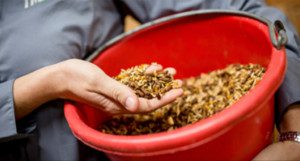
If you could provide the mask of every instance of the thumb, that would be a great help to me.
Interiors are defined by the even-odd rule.
[[[138,103],[138,98],[135,94],[132,89],[125,85],[106,75],[101,78],[100,87],[98,88],[102,94],[103,94],[117,102],[118,102],[124,106],[126,110],[130,111],[131,112],[135,112],[138,108],[139,101]]]

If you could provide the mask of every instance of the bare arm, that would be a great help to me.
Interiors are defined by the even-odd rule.
[[[144,98],[138,98],[130,88],[120,83],[106,75],[100,68],[93,64],[82,60],[72,59],[40,69],[15,80],[14,87],[14,94],[15,114],[17,119],[24,117],[42,104],[54,99],[60,98],[73,100],[86,103],[113,114],[133,112],[144,112],[153,110],[166,104],[174,100],[174,99],[182,94],[182,89],[174,89],[166,93],[160,100],[156,99],[148,100]]]
[[[279,142],[272,144],[259,153],[254,159],[255,160],[299,160],[300,158],[300,152],[299,154],[300,148],[300,144],[296,142],[290,141],[285,141],[283,142]],[[294,131],[300,131],[300,105],[292,105],[284,115],[280,124],[280,130],[281,132]]]
[[[296,104],[289,107],[289,109],[284,115],[282,121],[280,125],[280,130],[281,132],[294,131],[300,131],[300,104]]]
[[[60,85],[63,82],[57,82],[61,77],[62,79],[62,74],[57,70],[55,66],[49,66],[36,71],[19,78],[15,80],[13,88],[14,101],[15,107],[15,113],[16,119],[20,119],[31,112],[36,108],[42,104],[46,102],[56,98],[62,91]]]

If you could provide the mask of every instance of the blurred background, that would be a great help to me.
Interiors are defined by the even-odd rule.
[[[299,35],[300,31],[300,0],[266,0],[267,4],[271,6],[273,6],[277,8],[283,12],[287,15],[289,19],[293,24],[297,30]],[[139,25],[140,25],[137,21],[130,16],[127,16],[125,20],[125,31],[127,31],[132,29]]]
[[[293,24],[297,30],[299,36],[300,30],[300,0],[266,0],[267,4],[268,4],[277,8],[284,12],[288,17],[289,19]]]

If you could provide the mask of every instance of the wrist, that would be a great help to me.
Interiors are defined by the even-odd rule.
[[[280,124],[280,132],[296,131],[300,132],[300,123],[299,125],[300,119],[300,104],[296,104],[289,107],[289,108],[284,115],[283,114],[282,120]]]
[[[56,99],[60,91],[60,86],[61,82],[58,82],[59,79],[57,75],[57,70],[54,65],[52,65],[40,69],[16,79],[14,83],[13,90],[14,101],[16,118],[19,119],[30,113],[32,111],[39,106],[51,100]]]
[[[70,80],[75,80],[76,78],[72,72],[72,71],[69,66],[68,63],[64,62],[63,62],[53,65],[52,74],[53,75],[54,75],[52,82],[55,89],[55,94],[57,98],[65,99],[69,99],[69,94],[70,96],[72,86]]]
[[[59,62],[58,64],[55,64],[51,66],[50,65],[47,73],[48,81],[48,88],[52,88],[52,90],[50,90],[48,94],[51,99],[63,98],[64,94],[67,90],[66,72],[65,71],[62,65],[61,66]]]

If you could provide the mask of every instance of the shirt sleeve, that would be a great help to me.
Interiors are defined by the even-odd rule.
[[[176,13],[190,10],[209,9],[215,9],[238,10],[247,12],[252,13],[256,15],[264,17],[268,19],[273,22],[277,20],[281,21],[285,27],[288,38],[288,42],[286,46],[287,62],[287,69],[284,81],[279,89],[276,94],[276,121],[278,125],[283,115],[289,106],[300,102],[300,94],[299,90],[300,86],[300,48],[299,37],[296,32],[293,26],[282,12],[275,8],[267,6],[264,1],[260,0],[228,0],[224,1],[218,0],[138,0],[134,1],[130,0],[122,0],[123,4],[130,12],[129,12],[142,23],[161,17]]]
[[[13,93],[13,84],[14,80],[9,80],[0,84],[0,141],[5,138],[7,138],[13,136],[17,134],[17,129],[16,125],[14,108]]]

